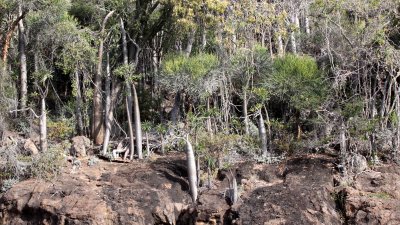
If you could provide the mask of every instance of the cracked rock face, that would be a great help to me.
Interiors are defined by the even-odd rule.
[[[77,171],[67,168],[61,176],[50,182],[40,181],[31,179],[18,183],[0,198],[0,224],[31,225],[44,224],[71,224],[75,225],[92,224],[98,225],[125,224],[145,225],[152,224],[169,224],[174,225],[191,203],[190,197],[188,193],[185,178],[181,177],[180,169],[184,168],[184,160],[167,158],[151,163],[140,163],[134,162],[129,164],[102,162],[95,166],[89,168],[84,162],[81,169]]]
[[[345,208],[346,217],[349,224],[399,224],[400,218],[400,167],[393,165],[386,165],[377,167],[372,171],[366,171],[357,175],[353,185],[344,189],[346,195]]]
[[[393,166],[379,167],[357,174],[352,184],[341,189],[343,196],[342,202],[343,212],[337,210],[334,182],[334,159],[324,155],[307,155],[287,160],[277,165],[268,165],[245,162],[234,165],[230,170],[221,170],[217,179],[213,181],[212,189],[200,188],[197,204],[192,203],[189,193],[186,168],[185,154],[176,153],[150,162],[112,163],[102,161],[90,167],[83,163],[80,170],[73,170],[71,166],[65,169],[61,176],[49,182],[30,179],[17,184],[0,198],[0,224],[24,225],[49,224],[70,224],[77,225],[90,224],[101,225],[116,224],[153,225],[220,225],[309,224],[397,224],[400,219],[400,168]],[[239,187],[239,200],[231,206],[226,195],[229,184],[228,174],[235,176]]]

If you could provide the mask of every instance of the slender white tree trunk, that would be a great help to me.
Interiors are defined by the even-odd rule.
[[[133,159],[134,151],[134,133],[133,129],[132,108],[132,91],[130,83],[128,79],[129,78],[126,78],[125,82],[126,100],[125,98],[128,123],[130,143],[129,151],[130,151],[130,157],[131,161]],[[128,52],[127,47],[126,32],[124,28],[124,24],[122,18],[120,20],[120,24],[122,40],[123,61],[123,65],[128,65]]]
[[[113,114],[112,116],[113,113],[111,109],[111,74],[110,69],[109,54],[107,51],[106,60],[106,70],[105,91],[106,98],[105,109],[105,124],[106,128],[104,137],[103,148],[103,154],[104,156],[107,152],[108,147],[111,133],[111,125]]]
[[[27,106],[27,68],[26,53],[25,48],[26,50],[25,28],[24,27],[23,20],[21,19],[18,24],[19,34],[19,48],[20,68],[20,108],[24,110]],[[21,6],[19,6],[19,10],[20,16],[22,15],[22,11]]]
[[[263,117],[262,115],[261,108],[259,111],[259,129],[260,145],[262,152],[262,153],[264,156],[268,154],[267,141],[267,137],[266,130]]]
[[[278,54],[279,56],[283,56],[284,54],[284,50],[282,36],[280,35],[279,34],[277,38],[278,46]]]
[[[340,120],[342,120],[340,126],[339,136],[340,144],[340,153],[342,161],[342,163],[346,156],[347,147],[346,140],[346,126],[343,118]]]
[[[133,96],[133,102],[134,114],[134,118],[136,141],[136,145],[138,156],[139,159],[143,159],[142,148],[142,135],[141,122],[139,105],[138,98],[136,90],[134,83],[132,86]],[[131,156],[131,160],[133,156],[133,154],[132,153]]]
[[[189,140],[189,138],[187,135],[186,140],[186,150],[187,162],[188,176],[190,191],[193,202],[196,202],[197,198],[197,184],[196,165],[195,158],[193,148]]]
[[[80,84],[80,80],[78,71],[75,71],[74,73],[75,77],[76,95],[75,97],[76,101],[75,105],[76,103],[75,113],[77,133],[80,135],[84,134],[83,133],[84,128],[83,127],[82,108],[82,100]]]
[[[193,44],[195,40],[195,35],[196,31],[197,30],[193,29],[189,32],[187,43],[187,45],[185,51],[186,58],[187,57],[189,57],[192,51]]]
[[[248,113],[247,106],[248,108],[247,96],[247,92],[245,89],[243,92],[243,103],[242,105],[243,109],[243,113],[245,129],[245,134],[248,135],[249,135],[249,128]]]
[[[104,43],[105,27],[107,22],[109,18],[113,15],[114,11],[112,11],[107,14],[102,23],[100,35],[100,40],[98,54],[97,70],[95,76],[94,86],[93,109],[93,117],[92,136],[94,143],[98,145],[102,144],[104,137],[103,109],[102,98],[102,83],[103,57]]]
[[[41,99],[41,107],[40,126],[40,143],[41,151],[46,153],[48,144],[47,143],[47,120],[46,109],[45,96],[42,96]]]

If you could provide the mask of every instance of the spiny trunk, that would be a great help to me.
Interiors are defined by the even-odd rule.
[[[103,145],[103,155],[106,155],[110,138],[111,130],[111,125],[113,114],[112,116],[113,113],[111,109],[111,74],[110,69],[109,54],[107,51],[106,64],[106,71],[105,90],[106,99],[105,108],[105,114],[106,112],[105,119],[105,123],[106,127]]]
[[[40,145],[42,153],[47,151],[47,120],[46,109],[45,98],[43,95],[41,98],[41,107],[40,126]]]
[[[75,115],[77,124],[76,123],[77,128],[77,132],[79,135],[83,135],[84,128],[83,124],[82,109],[82,98],[80,84],[80,80],[78,71],[75,71],[74,76],[75,74],[76,97],[75,95],[76,103]]]
[[[138,156],[139,159],[143,159],[142,150],[142,134],[141,125],[140,112],[138,98],[136,90],[134,83],[132,86],[133,94],[133,99],[134,117],[136,141],[136,145]],[[133,156],[133,154],[132,153],[131,156],[131,160]]]
[[[25,48],[26,50],[25,30],[22,18],[18,23],[19,33],[19,48],[20,68],[20,109],[25,109],[27,106],[27,66],[26,55]],[[20,16],[22,15],[21,6],[20,8]]]
[[[112,15],[115,11],[110,11],[106,16],[103,21],[101,30],[100,35],[100,40],[98,54],[98,59],[97,70],[95,75],[94,84],[94,88],[93,111],[93,116],[92,137],[96,145],[102,145],[104,138],[104,133],[103,112],[103,108],[101,91],[102,87],[102,76],[103,54],[105,29],[105,27],[108,20]]]
[[[131,161],[133,159],[134,151],[134,137],[132,113],[132,92],[131,85],[127,77],[125,81],[126,97],[125,101],[126,103],[126,107],[128,122],[130,146],[129,150],[131,155],[130,156]],[[123,65],[128,65],[128,52],[127,47],[126,32],[124,28],[124,24],[122,19],[120,19],[120,24],[122,40],[123,61]]]
[[[186,140],[186,152],[187,160],[188,176],[189,182],[190,192],[193,202],[196,202],[197,198],[197,184],[196,165],[195,158],[193,148],[189,140],[189,138],[187,135]]]

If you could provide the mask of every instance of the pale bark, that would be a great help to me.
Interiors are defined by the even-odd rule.
[[[113,117],[113,112],[111,109],[111,75],[109,58],[109,54],[107,51],[106,64],[106,70],[105,91],[106,98],[105,109],[105,122],[106,128],[104,137],[103,148],[103,154],[104,156],[107,152],[109,142],[111,133],[111,124]]]
[[[189,138],[187,135],[186,140],[186,152],[187,160],[188,176],[190,191],[190,192],[193,202],[196,202],[197,198],[197,184],[196,165],[195,158],[193,148],[189,140]]]
[[[196,31],[197,30],[193,29],[189,32],[188,37],[187,43],[186,47],[185,52],[186,57],[189,57],[192,51],[193,44],[195,40],[195,35]]]
[[[45,97],[42,93],[43,96],[41,96],[41,107],[40,126],[40,147],[42,152],[46,152],[48,144],[47,143],[47,121],[46,108]]]
[[[150,155],[150,150],[149,137],[148,132],[145,132],[146,140],[146,157],[148,158]]]
[[[282,36],[280,35],[279,34],[277,38],[278,40],[277,39],[278,45],[278,54],[279,56],[283,56],[284,54],[284,50]]]
[[[340,155],[342,160],[344,160],[346,155],[347,150],[346,137],[346,128],[345,123],[343,118],[340,125],[339,137],[340,143]]]
[[[201,49],[204,51],[207,45],[207,36],[206,32],[205,25],[202,26],[201,39]]]
[[[248,106],[247,96],[247,92],[245,89],[243,92],[243,103],[242,105],[243,109],[243,113],[245,129],[245,134],[248,135],[249,135],[250,131],[249,133],[249,129],[248,112],[247,108]]]
[[[99,145],[103,143],[104,137],[103,109],[101,89],[102,87],[102,75],[103,57],[104,43],[105,27],[107,22],[109,18],[113,15],[114,11],[112,11],[107,14],[102,23],[100,35],[98,55],[98,59],[97,70],[95,75],[94,84],[93,112],[93,116],[92,137],[95,144]]]
[[[77,132],[79,135],[83,135],[84,128],[83,124],[82,109],[82,100],[81,87],[79,75],[78,71],[75,71],[74,76],[75,74],[76,97],[75,95],[76,102],[75,115],[77,128]]]
[[[206,122],[206,126],[207,132],[210,133],[208,134],[212,136],[213,134],[212,125],[211,118],[212,117],[208,116]],[[211,111],[210,110],[210,99],[208,96],[207,101],[207,112]]]
[[[131,155],[130,158],[133,159],[134,151],[134,136],[133,125],[132,120],[133,122],[132,115],[132,91],[130,83],[128,79],[129,78],[126,78],[125,82],[126,100],[125,98],[128,123],[130,141],[130,145],[129,150]],[[124,24],[122,19],[120,19],[120,24],[122,40],[123,61],[123,65],[128,65],[128,54],[127,45],[126,32],[124,28]],[[136,60],[136,55],[135,58]]]
[[[310,25],[309,18],[307,15],[305,18],[305,28],[306,34],[310,34]]]
[[[267,141],[267,137],[265,125],[261,110],[260,108],[259,113],[259,131],[260,143],[260,147],[264,156],[268,154]]]
[[[297,49],[296,36],[296,32],[292,30],[290,33],[290,43],[291,51],[293,54],[297,54]],[[295,25],[296,21],[296,16],[294,13],[291,17],[291,23]]]
[[[142,132],[141,125],[140,112],[138,98],[135,86],[133,83],[132,87],[133,95],[133,99],[134,117],[136,141],[136,146],[139,160],[143,158],[142,149]],[[133,156],[133,154],[132,153],[131,156],[131,160]]]
[[[23,109],[27,107],[27,68],[26,53],[25,49],[26,49],[25,29],[22,18],[18,23],[19,35],[19,46],[18,44],[19,49],[20,69],[20,108]],[[20,7],[20,17],[22,14],[21,5]]]

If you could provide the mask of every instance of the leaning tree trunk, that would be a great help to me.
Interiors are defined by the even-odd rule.
[[[108,20],[112,15],[114,11],[110,11],[106,16],[103,21],[100,34],[100,40],[98,54],[97,71],[95,75],[94,86],[93,110],[93,116],[92,137],[95,144],[99,145],[103,143],[104,137],[103,110],[101,91],[102,87],[102,76],[103,54],[105,29],[105,27]]]
[[[136,140],[136,146],[139,160],[143,158],[142,149],[142,134],[141,125],[140,112],[138,98],[135,86],[135,84],[132,85],[133,97],[133,101],[134,115],[135,133],[136,137],[135,142]],[[132,153],[131,156],[131,160],[133,156],[133,154]]]
[[[196,167],[196,163],[193,148],[189,140],[189,138],[187,135],[186,140],[186,152],[187,160],[188,178],[189,182],[190,192],[193,202],[196,202],[197,198],[197,182]]]
[[[20,69],[20,109],[25,109],[27,106],[27,68],[26,53],[25,48],[26,50],[25,28],[24,27],[23,20],[21,19],[18,24],[19,34],[19,46],[18,44],[19,49]],[[20,16],[22,15],[21,6],[20,7]]]
[[[105,114],[106,112],[105,118],[105,122],[106,128],[104,137],[103,148],[103,155],[106,155],[110,138],[111,132],[111,124],[113,116],[113,112],[111,108],[111,74],[110,69],[109,54],[107,51],[106,64],[106,70],[105,91],[106,98],[105,109]]]

